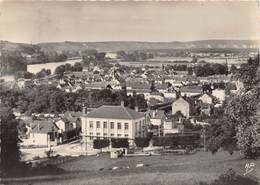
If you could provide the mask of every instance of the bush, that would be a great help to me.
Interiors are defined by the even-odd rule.
[[[122,139],[124,138],[120,139],[111,139],[113,149],[114,148],[128,148],[129,146],[128,139]]]
[[[93,145],[94,149],[101,149],[109,146],[110,143],[108,139],[96,139],[93,141]]]
[[[244,176],[238,175],[236,174],[234,170],[230,169],[226,172],[226,173],[219,176],[219,178],[210,183],[202,182],[199,183],[199,185],[258,185],[258,181]]]
[[[156,146],[166,146],[177,147],[186,148],[188,146],[198,147],[200,142],[200,136],[198,135],[177,135],[173,136],[159,137],[154,137],[153,140],[153,145]]]
[[[51,150],[45,151],[46,156],[49,158],[53,157],[53,152],[54,154],[53,150],[49,149]]]
[[[150,146],[149,145],[150,139],[146,137],[138,137],[140,138],[135,138],[135,140],[134,140],[137,147],[141,147],[142,148]]]

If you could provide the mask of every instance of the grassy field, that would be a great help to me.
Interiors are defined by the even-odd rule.
[[[66,185],[96,185],[100,184],[105,185],[155,185],[159,184],[168,185],[193,185],[200,181],[210,181],[216,178],[221,174],[225,172],[230,168],[234,169],[238,174],[245,174],[245,167],[246,163],[254,162],[255,164],[254,170],[249,174],[247,176],[254,178],[260,179],[260,160],[249,160],[243,159],[237,152],[231,156],[225,152],[220,152],[214,155],[208,152],[199,152],[193,155],[179,155],[157,156],[135,157],[131,157],[115,159],[110,159],[108,155],[84,157],[80,157],[70,162],[58,166],[70,173],[59,176],[56,176],[48,180],[20,182],[10,183],[11,184],[29,184],[33,185],[35,184],[39,185],[52,184],[59,185],[57,184]],[[143,164],[145,165],[136,169],[136,164]],[[114,166],[119,168],[113,170]]]

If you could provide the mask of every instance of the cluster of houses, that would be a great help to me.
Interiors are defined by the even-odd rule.
[[[79,138],[81,125],[80,116],[83,114],[80,112],[69,112],[69,111],[59,115],[49,114],[35,114],[31,117],[20,117],[25,124],[26,128],[26,133],[22,134],[20,137],[22,141],[22,146],[31,146],[46,147],[55,146],[59,144],[62,144],[69,141],[73,139]],[[20,115],[15,115],[18,116]]]
[[[79,113],[73,112],[68,112],[58,115],[33,115],[33,119],[25,119],[27,129],[27,133],[22,137],[23,145],[48,146],[61,144],[76,138],[81,138],[86,150],[93,148],[93,140],[99,138],[127,138],[132,145],[135,137],[145,137],[149,131],[158,136],[163,136],[177,133],[184,132],[185,128],[183,124],[184,120],[190,120],[193,124],[197,124],[192,111],[194,104],[200,105],[200,112],[209,116],[214,108],[222,105],[225,98],[225,90],[218,88],[213,88],[209,91],[205,91],[202,87],[203,84],[217,83],[222,82],[226,83],[231,81],[230,76],[219,76],[201,77],[189,76],[186,74],[165,74],[164,71],[150,73],[148,69],[143,68],[141,74],[134,72],[121,76],[124,80],[119,80],[116,67],[110,68],[106,74],[103,69],[95,65],[91,71],[85,71],[66,75],[60,80],[50,78],[33,80],[34,85],[39,85],[42,81],[51,84],[64,91],[72,93],[82,89],[103,89],[109,86],[114,90],[119,90],[126,88],[127,95],[141,94],[147,102],[149,108],[144,112],[140,112],[137,107],[134,111],[123,104],[116,106],[112,106],[104,105],[98,108],[88,112],[83,107],[83,111]],[[26,85],[28,80],[17,80],[17,84],[23,89]],[[237,83],[237,90],[243,87]],[[151,88],[151,78],[153,82],[154,89]],[[187,100],[192,97],[193,103]]]

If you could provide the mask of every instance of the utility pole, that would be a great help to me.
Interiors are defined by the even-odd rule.
[[[3,42],[1,39],[0,44],[0,76],[2,76],[2,72],[3,62]]]
[[[203,127],[203,131],[202,129],[203,135],[203,142],[204,152],[206,152],[206,129],[204,125]]]

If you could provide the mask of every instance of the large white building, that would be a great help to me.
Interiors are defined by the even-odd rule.
[[[81,117],[82,122],[82,135],[83,143],[87,150],[93,149],[93,140],[97,138],[128,138],[130,146],[132,144],[135,137],[142,137],[146,135],[146,128],[147,128],[145,116],[144,114],[123,106],[124,105],[118,106],[112,106],[104,105]]]

